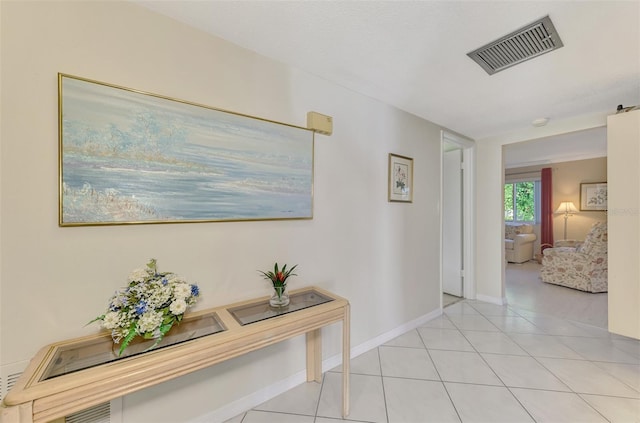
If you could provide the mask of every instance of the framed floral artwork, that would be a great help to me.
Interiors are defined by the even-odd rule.
[[[390,153],[389,156],[388,170],[389,174],[388,187],[388,202],[407,202],[411,203],[413,199],[413,159],[411,158]]]
[[[597,183],[580,183],[580,211],[607,211],[607,182],[599,182]]]

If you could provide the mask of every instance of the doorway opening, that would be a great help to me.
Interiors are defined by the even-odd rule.
[[[473,167],[475,151],[475,144],[471,141],[442,130],[441,157],[441,196],[440,200],[441,208],[441,269],[440,273],[441,287],[441,307],[445,307],[464,298],[475,298],[474,264],[472,259],[473,244],[472,240],[474,216],[475,210],[473,206],[474,191],[473,174]]]
[[[502,153],[502,183],[539,179],[541,170],[546,167],[553,168],[552,209],[556,211],[561,202],[569,201],[580,205],[581,183],[585,181],[607,180],[607,127],[596,126],[592,128],[570,131],[539,138],[520,141],[501,145]],[[542,282],[540,275],[541,265],[534,255],[527,262],[506,262],[502,282],[502,291],[505,301],[512,306],[526,310],[534,310],[548,315],[603,328],[608,328],[608,293],[591,293]],[[554,213],[553,224],[554,241],[569,239],[579,242],[583,241],[594,222],[607,221],[607,213],[596,211],[580,211],[572,215],[567,232],[561,213]],[[536,218],[532,224],[537,238],[534,242],[534,252],[539,254],[541,242],[540,219]],[[508,214],[503,209],[503,217]]]

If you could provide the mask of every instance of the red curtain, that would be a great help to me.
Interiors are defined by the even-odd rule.
[[[553,245],[553,220],[552,197],[552,168],[543,168],[541,171],[541,251]]]

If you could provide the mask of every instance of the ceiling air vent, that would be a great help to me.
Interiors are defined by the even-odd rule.
[[[467,54],[475,61],[490,75],[563,46],[562,42],[549,16],[545,17]]]

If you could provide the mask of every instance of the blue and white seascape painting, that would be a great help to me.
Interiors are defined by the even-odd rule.
[[[312,218],[313,198],[313,132],[307,129],[263,120],[70,76],[59,74],[60,109],[60,226],[111,224]]]

